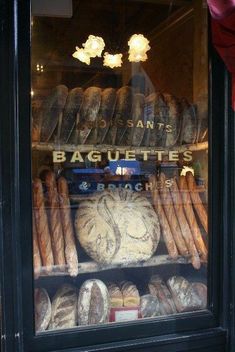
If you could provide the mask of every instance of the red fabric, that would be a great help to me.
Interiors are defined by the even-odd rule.
[[[210,6],[210,10],[213,17],[217,17],[212,19],[212,37],[213,43],[216,49],[224,61],[229,71],[232,75],[232,103],[234,111],[235,109],[235,0],[231,1],[227,0],[208,0],[208,5]]]

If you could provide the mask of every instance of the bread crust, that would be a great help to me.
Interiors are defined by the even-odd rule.
[[[41,259],[38,242],[38,238],[35,221],[35,216],[33,211],[32,216],[33,234],[33,254],[34,270],[34,274],[35,278],[38,278],[42,264]]]

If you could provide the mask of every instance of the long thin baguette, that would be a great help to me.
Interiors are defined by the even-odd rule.
[[[191,232],[189,225],[185,216],[183,207],[182,202],[181,194],[180,194],[176,180],[177,179],[174,179],[171,188],[171,194],[174,206],[175,211],[177,215],[181,230],[183,236],[187,247],[190,254],[192,258],[192,265],[193,265],[195,269],[199,269],[201,265],[200,258],[195,245],[192,233]]]
[[[35,278],[38,278],[42,264],[41,259],[38,242],[37,233],[35,222],[35,216],[33,211],[32,217],[33,233],[33,254],[34,272]]]
[[[171,196],[170,191],[165,185],[165,176],[162,172],[159,178],[160,182],[162,186],[160,189],[161,202],[165,211],[166,216],[168,220],[171,230],[173,236],[177,247],[179,252],[182,256],[187,256],[189,253],[187,248],[183,237],[181,233],[181,231],[175,211]]]
[[[184,176],[180,176],[179,181],[179,188],[181,192],[182,199],[185,213],[189,224],[191,229],[195,244],[198,251],[201,256],[202,260],[207,261],[208,251],[202,237],[201,232],[198,225],[194,212],[187,184],[186,177]]]
[[[161,203],[159,192],[157,188],[157,183],[156,176],[152,175],[151,175],[149,179],[152,184],[153,188],[152,194],[153,204],[154,207],[159,217],[162,233],[168,252],[171,258],[176,258],[178,257],[178,252],[168,221]]]
[[[45,178],[47,189],[48,197],[48,201],[50,217],[50,221],[52,241],[52,247],[54,256],[55,264],[58,265],[65,265],[64,244],[63,231],[61,221],[59,203],[57,188],[56,183],[55,176],[53,172],[49,171],[46,175],[46,180]]]
[[[64,237],[65,247],[65,256],[68,267],[69,274],[72,276],[78,276],[78,258],[75,240],[74,231],[72,223],[70,204],[68,188],[67,182],[65,178],[60,177],[58,181],[58,188],[60,204],[60,208],[62,223]]]
[[[191,172],[187,172],[186,176],[188,187],[193,205],[196,211],[202,225],[206,233],[208,234],[208,218],[206,210],[204,206],[200,197],[200,196],[196,190],[197,187],[195,181],[194,177]]]
[[[51,240],[47,216],[44,203],[44,197],[43,192],[42,183],[40,179],[36,178],[33,183],[33,201],[34,207],[35,221],[38,238],[38,242],[43,266],[47,267],[48,270],[52,270],[52,267],[54,264],[53,254],[51,244]]]

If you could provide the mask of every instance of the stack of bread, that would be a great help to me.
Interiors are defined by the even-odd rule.
[[[157,184],[158,178],[154,175],[150,176],[150,179],[153,185],[152,198],[154,207],[159,217],[162,235],[170,256],[175,259],[179,255],[191,258],[192,264],[195,269],[199,269],[201,265],[201,262],[207,262],[208,250],[202,235],[202,228],[207,235],[208,231],[208,225],[207,212],[201,199],[198,191],[194,177],[191,172],[188,172],[186,176],[180,176],[177,181],[176,177],[173,180],[172,186],[169,188],[163,186],[158,191]],[[159,177],[162,185],[165,185],[165,176],[162,172]]]
[[[34,261],[34,269],[36,278],[40,274],[41,266],[45,267],[48,271],[52,270],[54,266],[58,266],[62,268],[68,267],[68,271],[71,276],[77,276],[78,272],[78,259],[73,226],[71,214],[69,197],[67,181],[63,178],[59,178],[58,183],[56,183],[55,174],[49,171],[46,175],[45,181],[47,198],[45,200],[43,189],[42,181],[38,178],[33,181],[33,239]]]
[[[142,319],[159,316],[168,315],[205,309],[207,305],[207,288],[203,283],[197,282],[190,283],[188,280],[181,276],[174,276],[169,278],[166,283],[158,276],[156,275],[151,277],[146,294],[140,297],[139,292],[135,284],[129,281],[124,281],[119,284],[111,283],[106,285],[103,281],[96,279],[90,279],[85,281],[79,289],[70,284],[64,284],[55,293],[51,301],[47,291],[43,288],[35,288],[35,328],[37,332],[53,329],[66,329],[78,326],[102,324],[110,322],[110,308],[126,308],[135,307],[140,309]]]
[[[205,137],[207,129],[204,125],[204,131],[199,131],[199,124],[195,106],[190,104],[184,99],[180,100],[170,94],[157,92],[153,93],[148,96],[135,92],[134,88],[127,86],[122,87],[119,89],[110,88],[102,89],[98,87],[90,87],[84,90],[79,87],[69,91],[66,86],[61,85],[56,87],[46,99],[42,103],[39,109],[34,110],[32,138],[34,142],[49,142],[54,140],[62,144],[68,143],[73,144],[99,144],[140,146],[171,147],[175,145],[190,144],[202,141]]]

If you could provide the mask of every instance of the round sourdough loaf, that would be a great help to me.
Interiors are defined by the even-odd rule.
[[[75,224],[77,235],[81,245],[85,250],[89,256],[99,263],[108,264],[123,264],[134,263],[149,259],[155,252],[159,242],[160,234],[160,229],[158,217],[149,201],[138,193],[129,190],[121,189],[116,190],[106,190],[102,192],[96,193],[88,199],[81,202],[77,211]]]
[[[92,279],[84,282],[80,289],[78,301],[78,321],[79,325],[90,325],[104,323],[109,321],[110,301],[109,293],[107,288],[105,284],[101,281],[96,279]]]

